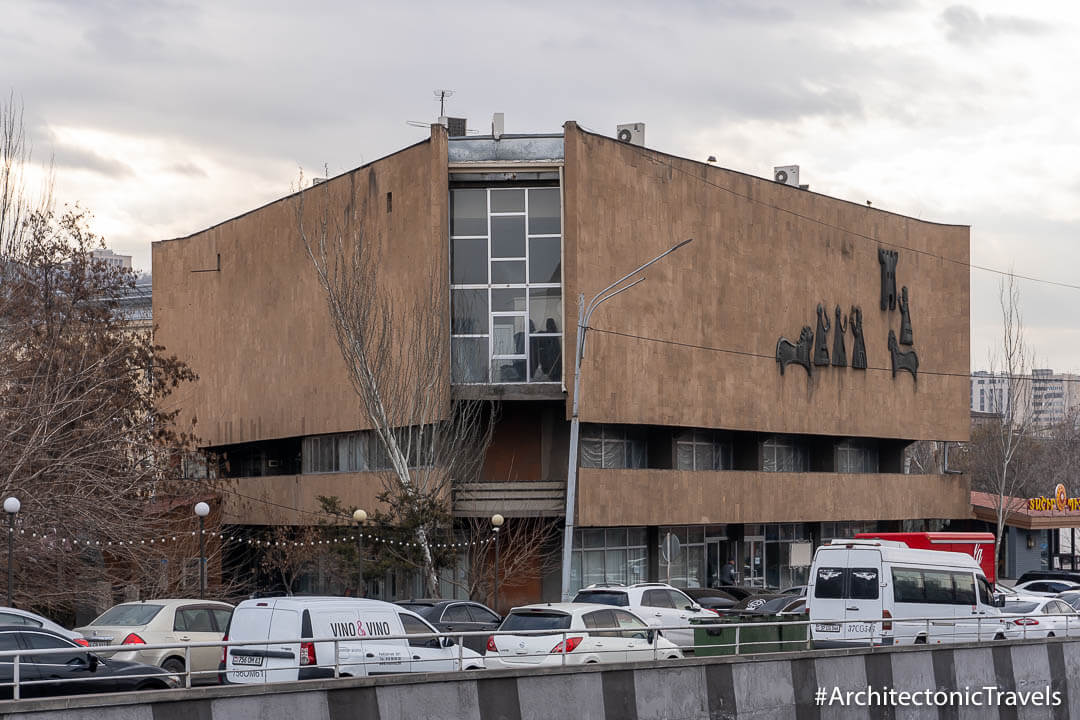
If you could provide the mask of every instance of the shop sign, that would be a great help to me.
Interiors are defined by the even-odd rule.
[[[1051,511],[1056,510],[1060,512],[1069,511],[1080,511],[1080,497],[1069,497],[1064,485],[1060,483],[1055,487],[1055,497],[1040,497],[1030,498],[1028,502],[1028,509],[1034,511]]]

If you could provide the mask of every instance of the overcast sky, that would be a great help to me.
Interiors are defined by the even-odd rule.
[[[9,87],[23,103],[36,158],[55,156],[58,198],[87,206],[111,248],[134,256],[136,266],[149,269],[151,241],[188,234],[282,196],[303,167],[308,175],[337,174],[424,138],[428,131],[406,125],[407,120],[431,121],[439,114],[433,88],[454,89],[447,111],[486,128],[494,111],[505,111],[507,132],[557,132],[569,118],[592,130],[613,135],[616,123],[645,121],[647,146],[698,160],[714,154],[723,167],[768,177],[774,165],[800,164],[803,181],[819,192],[928,220],[971,225],[973,263],[1080,285],[1080,150],[1076,70],[1080,65],[1080,9],[1066,2],[949,4],[911,0],[723,0],[688,2],[410,2],[406,3],[62,1],[0,0],[0,87]],[[1037,365],[1080,372],[1080,290],[1021,282],[1023,310]],[[972,369],[987,366],[987,353],[999,338],[998,275],[972,270]]]

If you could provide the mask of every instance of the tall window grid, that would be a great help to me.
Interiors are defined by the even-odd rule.
[[[520,188],[492,187],[451,189],[451,216],[452,382],[463,384],[539,382],[562,382],[562,346],[561,199],[559,187]]]

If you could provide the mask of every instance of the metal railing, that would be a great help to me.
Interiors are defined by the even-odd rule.
[[[124,675],[129,680],[159,680],[163,686],[190,688],[194,682],[209,677],[232,684],[298,680],[304,675],[329,678],[405,672],[438,672],[503,667],[519,668],[674,659],[696,650],[714,654],[743,654],[814,649],[815,643],[869,648],[926,643],[930,644],[1038,637],[1080,637],[1080,617],[1075,614],[1037,615],[940,616],[905,618],[839,619],[788,619],[772,621],[740,621],[739,616],[723,616],[703,623],[625,628],[548,629],[513,631],[458,631],[396,635],[235,640],[181,643],[118,645],[0,651],[0,668],[12,664],[11,680],[0,682],[4,695],[9,687],[15,701],[43,685],[61,695],[63,683],[83,683],[86,692],[93,692],[92,685],[116,680],[106,671],[111,656],[169,649],[181,650],[185,663],[183,673],[149,672]],[[86,676],[72,678],[38,677],[49,656],[86,656]],[[207,648],[223,648],[213,669],[193,668],[192,652]],[[479,655],[465,647],[465,638],[493,638],[497,651]],[[669,640],[673,633],[690,631],[707,642],[680,645]],[[499,637],[513,637],[519,645],[511,654],[498,650]],[[104,673],[97,678],[89,655],[104,657]],[[545,651],[527,647],[530,638],[549,638]],[[221,663],[221,658],[259,658],[256,664]],[[307,644],[313,647],[315,663],[305,664]],[[785,639],[783,629],[802,628]],[[632,643],[611,647],[613,638]],[[445,651],[425,657],[424,649]]]

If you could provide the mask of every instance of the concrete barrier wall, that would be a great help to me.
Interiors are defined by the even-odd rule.
[[[255,686],[217,687],[0,703],[0,713],[13,720],[525,720],[580,718],[612,720],[721,720],[865,718],[977,720],[1080,717],[1080,641],[1052,640],[869,650],[840,650],[741,657],[693,658],[677,661],[523,671],[501,671],[348,679]],[[859,706],[817,703],[814,696],[824,687],[828,699],[838,693],[866,691],[868,685],[880,691],[949,692],[995,687],[1002,692],[1057,693],[1058,706],[1010,705],[1010,695],[992,700],[984,690],[980,705],[904,706],[877,703]]]

